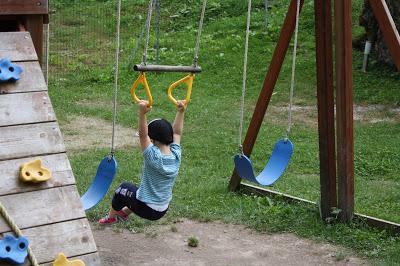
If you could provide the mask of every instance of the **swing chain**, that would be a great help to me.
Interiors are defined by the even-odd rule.
[[[149,4],[147,17],[145,29],[146,29],[146,37],[144,51],[142,60],[142,64],[145,65],[147,64],[147,53],[149,41],[150,33],[151,20],[153,5],[153,0],[149,0]]]
[[[120,36],[120,30],[121,4],[121,0],[117,0],[117,9],[116,42],[115,61],[114,78],[114,92],[113,103],[112,124],[112,136],[110,154],[113,158],[115,151],[115,135],[116,117],[117,107],[118,85],[119,63]]]
[[[248,50],[248,45],[250,29],[251,11],[251,7],[252,5],[251,0],[249,0],[248,5],[248,10],[247,19],[246,30],[245,45],[243,73],[242,87],[241,108],[240,116],[239,137],[239,146],[242,151],[242,142],[243,128],[244,112],[245,96],[246,90],[247,70]],[[243,152],[240,153],[243,154]]]
[[[200,19],[199,26],[197,34],[195,49],[193,61],[193,66],[196,67],[198,66],[198,56],[200,45],[200,41],[203,25],[204,21],[205,13],[207,2],[207,0],[204,0],[203,2],[201,14]]]
[[[297,0],[296,19],[295,29],[294,40],[293,54],[292,65],[291,81],[289,97],[288,119],[288,126],[286,132],[286,138],[284,138],[288,140],[292,125],[292,115],[293,97],[295,85],[295,80],[296,64],[297,52],[298,38],[299,22],[300,8],[300,4],[301,0]]]

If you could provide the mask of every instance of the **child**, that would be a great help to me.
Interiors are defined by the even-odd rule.
[[[185,106],[184,101],[178,101],[178,108],[173,126],[167,121],[163,119],[156,119],[147,124],[146,114],[152,109],[147,106],[147,101],[139,101],[139,136],[140,146],[143,153],[144,161],[139,189],[133,184],[126,182],[122,183],[116,190],[112,201],[112,205],[108,215],[97,222],[102,225],[110,225],[122,220],[126,220],[131,212],[143,218],[151,220],[157,220],[164,216],[168,209],[169,203],[172,198],[172,191],[175,180],[178,173],[181,159],[181,151],[180,142],[182,134]]]

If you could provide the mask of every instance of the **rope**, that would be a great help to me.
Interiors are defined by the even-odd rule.
[[[300,5],[300,1],[302,0],[297,0],[296,21],[295,29],[294,44],[293,52],[292,67],[291,79],[290,92],[289,98],[288,119],[288,126],[286,132],[286,138],[289,138],[290,130],[291,132],[292,122],[292,113],[293,97],[295,85],[295,75],[296,63],[297,53],[298,35],[299,21]]]
[[[159,64],[160,54],[159,40],[160,38],[160,12],[161,14],[160,7],[160,0],[154,0],[155,4],[156,14],[156,46],[155,44],[156,52],[156,63]]]
[[[149,41],[150,29],[151,23],[151,19],[153,4],[153,0],[149,0],[149,4],[147,17],[145,29],[146,29],[146,37],[144,51],[143,55],[142,64],[145,65],[147,64],[147,53]]]
[[[200,41],[203,25],[204,21],[205,13],[207,2],[207,0],[204,0],[203,3],[200,19],[199,26],[197,34],[195,49],[193,61],[193,66],[197,67],[198,60],[198,56],[200,45]]]
[[[248,3],[248,7],[247,22],[246,27],[245,48],[244,56],[243,77],[242,87],[241,108],[240,117],[239,138],[239,145],[241,154],[243,154],[242,143],[243,128],[244,112],[244,106],[246,87],[247,73],[247,69],[248,49],[248,43],[250,30],[251,10],[251,0],[249,0]]]
[[[7,223],[15,233],[17,236],[18,237],[22,236],[23,235],[21,231],[15,223],[1,202],[0,203],[0,212],[2,216],[3,216]],[[31,249],[29,245],[27,248],[28,253],[28,257],[31,262],[31,263],[33,266],[37,266],[39,265],[38,262]]]
[[[111,149],[110,154],[111,152],[111,156],[114,156],[115,150],[115,133],[116,117],[117,105],[118,83],[119,61],[120,38],[120,20],[121,14],[121,0],[117,0],[117,16],[116,37],[116,52],[115,56],[116,62],[115,62],[114,83],[114,95],[113,100],[112,129],[112,134]]]
[[[268,8],[269,4],[267,3],[270,1],[266,0],[265,1],[265,26],[267,29],[268,25]]]

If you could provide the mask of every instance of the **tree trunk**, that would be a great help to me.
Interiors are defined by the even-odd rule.
[[[374,16],[373,12],[369,3],[370,0],[364,0],[364,8],[359,20],[360,25],[364,27],[366,31],[366,35],[368,40],[374,44],[374,48],[377,54],[378,61],[382,62],[390,66],[395,67],[394,62],[387,47],[382,33],[379,28],[378,24]],[[396,26],[399,31],[400,28],[400,0],[386,0],[386,3],[389,9]],[[373,0],[371,1],[377,1]]]

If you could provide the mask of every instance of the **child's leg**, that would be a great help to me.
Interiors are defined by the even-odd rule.
[[[123,182],[115,191],[115,192],[114,196],[112,200],[112,207],[109,214],[114,216],[119,214],[117,213],[121,211],[122,210],[125,214],[129,215],[132,212],[133,206],[136,200],[136,192],[138,188],[133,184],[127,182]]]

